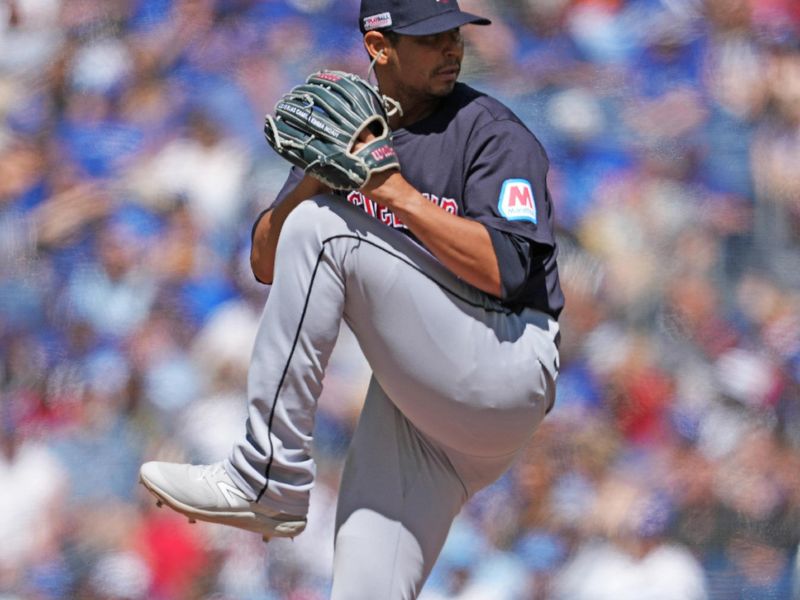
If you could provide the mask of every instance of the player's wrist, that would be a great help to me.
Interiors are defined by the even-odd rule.
[[[366,184],[360,190],[372,199],[390,208],[400,208],[403,198],[411,192],[415,191],[413,187],[406,181],[399,170],[392,170],[374,174]]]

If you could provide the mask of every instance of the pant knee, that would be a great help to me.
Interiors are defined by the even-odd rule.
[[[343,200],[326,196],[319,196],[302,202],[289,213],[281,229],[281,237],[293,237],[325,239],[348,229],[341,212],[341,208],[334,204]]]

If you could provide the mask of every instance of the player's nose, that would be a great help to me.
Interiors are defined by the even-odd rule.
[[[455,29],[438,35],[443,53],[447,56],[451,57],[460,55],[463,48],[463,39],[459,29]]]

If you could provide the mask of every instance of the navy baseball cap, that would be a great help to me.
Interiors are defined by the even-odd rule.
[[[359,24],[362,33],[373,30],[388,30],[404,35],[419,36],[435,34],[461,27],[466,24],[489,25],[492,21],[477,15],[461,11],[456,0],[361,0]]]

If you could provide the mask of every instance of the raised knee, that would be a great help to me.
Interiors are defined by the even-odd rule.
[[[317,199],[308,199],[297,205],[288,215],[281,229],[281,235],[288,234],[292,235],[306,233],[313,230],[318,218],[319,213],[324,210]]]
[[[337,200],[321,196],[303,201],[289,213],[281,229],[281,237],[325,237],[329,232],[337,227],[337,222],[341,221],[330,208],[330,203]]]

